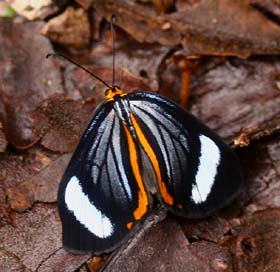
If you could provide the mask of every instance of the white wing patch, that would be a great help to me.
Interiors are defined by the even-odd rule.
[[[218,165],[219,165],[221,157],[220,155],[220,151],[217,145],[209,138],[201,134],[199,137],[201,144],[201,150],[200,154],[198,170],[195,177],[195,183],[192,187],[192,194],[191,198],[197,205],[205,201],[210,193],[216,177]]]
[[[78,180],[76,176],[73,176],[67,185],[65,192],[65,202],[68,208],[74,215],[78,221],[82,224],[91,232],[95,235],[100,238],[107,238],[113,234],[113,226],[109,218],[106,216],[91,203],[88,197],[83,192]]]

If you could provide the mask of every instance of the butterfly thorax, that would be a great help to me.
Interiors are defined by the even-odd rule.
[[[123,90],[116,86],[115,86],[111,87],[112,88],[106,90],[105,93],[106,99],[109,101],[115,100],[119,95],[121,97],[127,95]]]
[[[114,103],[113,107],[118,117],[128,128],[132,128],[133,126],[130,118],[131,112],[130,108],[129,101],[126,96],[127,94],[118,87],[115,86],[110,89],[106,90],[105,94],[108,101],[113,101]]]

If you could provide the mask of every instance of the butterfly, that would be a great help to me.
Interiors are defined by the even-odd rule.
[[[238,193],[242,181],[242,177],[238,158],[232,149],[216,134],[192,115],[177,104],[158,94],[140,91],[132,93],[124,93],[117,85],[107,89],[105,93],[107,101],[97,109],[89,125],[81,139],[65,172],[59,187],[58,198],[59,211],[63,226],[63,243],[66,248],[82,251],[91,251],[97,254],[111,251],[130,235],[145,219],[151,212],[155,196],[170,212],[176,215],[192,218],[199,218],[208,216],[228,204]]]

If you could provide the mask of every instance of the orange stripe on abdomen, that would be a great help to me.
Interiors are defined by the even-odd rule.
[[[132,113],[131,115],[130,113],[130,117],[135,130],[137,136],[141,145],[145,151],[151,162],[155,171],[159,188],[160,192],[161,195],[164,201],[165,202],[170,205],[173,205],[174,201],[172,196],[170,195],[162,178],[161,174],[158,160],[155,153],[144,134]]]

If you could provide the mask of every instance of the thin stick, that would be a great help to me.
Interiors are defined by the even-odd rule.
[[[112,87],[99,77],[82,66],[66,56],[59,53],[50,53],[46,55],[46,58],[49,58],[51,56],[56,56],[54,57],[58,56],[63,58],[67,60],[77,66],[91,75],[102,83],[107,87],[110,89],[112,88]]]

